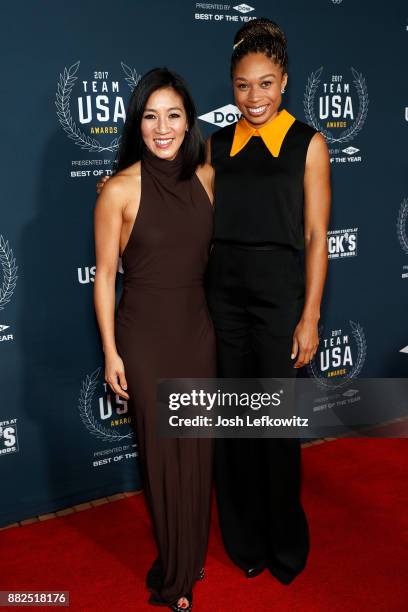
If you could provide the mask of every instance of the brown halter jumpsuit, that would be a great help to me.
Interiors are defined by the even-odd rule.
[[[158,438],[155,421],[156,379],[212,377],[216,375],[214,334],[206,303],[203,281],[212,234],[213,212],[207,193],[196,174],[186,182],[178,179],[182,161],[180,151],[174,161],[162,160],[146,149],[141,162],[141,198],[137,217],[122,256],[123,274],[123,289],[115,320],[115,337],[118,351],[123,360],[128,384],[130,412],[135,420],[146,499],[151,513],[159,555],[147,575],[147,584],[151,593],[150,604],[169,605],[191,590],[204,562],[208,540],[212,467],[212,439]]]

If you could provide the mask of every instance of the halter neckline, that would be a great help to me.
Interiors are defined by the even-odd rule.
[[[179,177],[183,161],[182,151],[179,149],[175,158],[171,160],[164,159],[157,156],[146,147],[144,147],[142,162],[147,169],[154,174],[158,174],[163,177],[167,177],[171,179],[177,180]]]

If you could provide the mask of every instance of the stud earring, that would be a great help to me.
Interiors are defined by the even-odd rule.
[[[285,92],[285,88],[282,88],[281,90],[281,94],[284,94]]]

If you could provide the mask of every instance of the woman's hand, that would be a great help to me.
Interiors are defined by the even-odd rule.
[[[319,342],[317,321],[307,320],[301,319],[295,329],[293,338],[291,359],[298,357],[293,367],[295,368],[299,368],[309,363],[314,356],[316,354]]]
[[[105,380],[114,392],[125,399],[129,399],[128,393],[126,393],[127,385],[125,374],[123,361],[122,360],[118,353],[110,353],[105,356]]]
[[[105,184],[110,178],[110,176],[104,176],[97,182],[96,187],[96,189],[98,196],[102,190],[102,189]]]

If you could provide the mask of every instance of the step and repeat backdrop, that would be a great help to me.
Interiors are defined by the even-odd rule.
[[[151,1],[39,0],[34,3],[11,2],[3,11],[1,42],[1,108],[2,158],[0,242],[0,473],[3,484],[0,525],[121,491],[141,488],[137,445],[126,402],[108,390],[104,381],[104,363],[93,304],[94,263],[93,220],[97,179],[110,173],[124,123],[129,96],[143,72],[164,65],[181,73],[190,85],[199,110],[201,128],[206,135],[238,119],[229,78],[229,61],[234,33],[246,20],[264,16],[276,20],[288,35],[289,79],[282,106],[323,133],[330,149],[333,192],[332,216],[328,235],[329,271],[322,310],[320,351],[305,373],[323,387],[343,386],[345,379],[356,377],[404,377],[408,368],[408,195],[406,163],[408,100],[406,77],[408,14],[402,0],[359,2],[351,0],[250,0],[249,4],[160,0]],[[121,288],[121,265],[118,261],[117,297]]]

